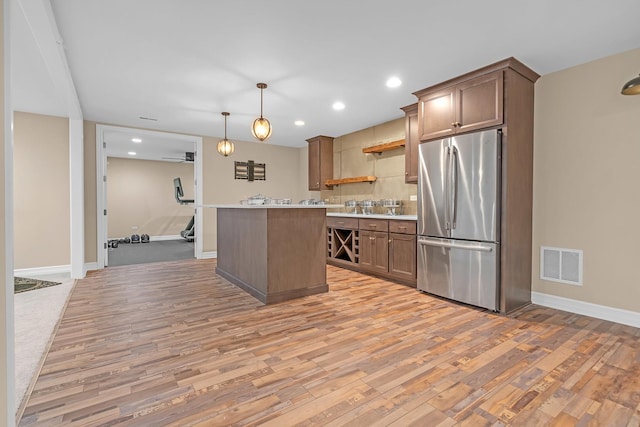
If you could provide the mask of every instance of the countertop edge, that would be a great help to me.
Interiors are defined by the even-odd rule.
[[[321,209],[319,208],[325,209],[329,208],[334,209],[343,207],[343,205],[304,205],[300,204],[280,205],[273,204],[253,205],[227,204],[205,204],[196,206],[200,208],[212,208],[235,209]]]
[[[397,215],[375,214],[366,215],[364,214],[359,214],[341,213],[331,212],[326,214],[327,216],[336,217],[361,218],[377,219],[404,220],[417,220],[417,215]]]

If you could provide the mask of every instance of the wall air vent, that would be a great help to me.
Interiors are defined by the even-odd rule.
[[[583,277],[583,250],[555,248],[542,246],[540,252],[540,279],[545,280],[552,281],[581,286]]]

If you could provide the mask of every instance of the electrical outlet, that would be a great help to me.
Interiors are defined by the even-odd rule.
[[[410,201],[417,201],[417,195],[410,195]]]
[[[133,231],[134,230],[138,230],[138,226],[135,226],[135,225],[131,227]]]

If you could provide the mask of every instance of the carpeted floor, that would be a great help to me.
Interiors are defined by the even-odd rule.
[[[32,378],[36,375],[42,358],[47,349],[49,341],[74,284],[74,280],[70,278],[68,273],[64,273],[38,277],[39,281],[51,283],[57,283],[59,285],[34,288],[28,292],[17,293],[14,298],[15,334],[15,403],[17,409],[18,408],[27,391]]]
[[[123,243],[119,244],[117,248],[110,248],[108,256],[108,265],[113,266],[130,265],[156,262],[160,262],[195,258],[194,243],[182,239],[176,240],[152,241],[148,243],[127,244]]]
[[[30,278],[14,277],[14,293],[19,293],[49,287],[62,284],[61,282],[57,282]]]

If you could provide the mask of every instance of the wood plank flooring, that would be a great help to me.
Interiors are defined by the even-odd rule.
[[[414,426],[571,425],[636,426],[640,424],[640,329],[531,305],[514,315],[503,316],[441,300],[395,283],[328,266],[330,292],[266,306],[214,274],[215,260],[192,260],[110,268],[90,274],[76,285],[33,392],[28,401],[20,426],[72,425],[77,426]]]

